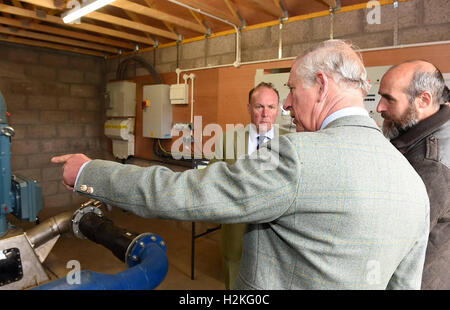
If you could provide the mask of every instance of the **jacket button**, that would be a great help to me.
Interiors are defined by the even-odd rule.
[[[81,185],[80,188],[81,191],[85,192],[87,189],[87,185]]]
[[[93,187],[87,187],[87,192],[88,194],[92,194],[94,190]]]

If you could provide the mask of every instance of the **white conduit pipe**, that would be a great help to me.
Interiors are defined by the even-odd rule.
[[[420,47],[433,45],[450,44],[450,40],[445,41],[440,41],[420,43],[407,44],[394,46],[378,47],[374,48],[370,48],[357,50],[359,52],[364,52],[379,51],[391,49],[397,49],[415,47]],[[296,59],[296,55],[291,57],[286,57],[279,59],[271,59],[251,61],[245,62],[241,62],[240,65],[245,65],[262,63],[266,63],[283,61],[292,60]],[[224,64],[222,65],[211,66],[185,69],[180,69],[180,72],[192,71],[210,69],[218,68],[227,67],[233,66],[233,64]]]
[[[172,3],[189,9],[217,20],[232,26],[235,29],[236,33],[236,59],[234,63],[233,62],[233,66],[238,67],[240,66],[241,55],[240,54],[240,33],[239,29],[236,25],[232,23],[227,20],[220,18],[196,8],[190,6],[175,0],[167,0]]]
[[[193,127],[193,119],[194,97],[194,84],[195,74],[191,73],[189,76],[189,77],[191,80],[191,123]]]

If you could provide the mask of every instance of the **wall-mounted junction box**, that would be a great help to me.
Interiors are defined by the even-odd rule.
[[[155,85],[149,85],[143,86],[143,100],[148,102],[148,106],[144,107],[143,112],[143,137],[165,139],[169,139],[173,136],[171,135],[172,121],[172,108],[169,97],[170,85],[160,84]]]
[[[114,82],[109,82],[106,87],[106,117],[135,117],[136,103],[136,84],[132,82],[126,81],[118,81]]]
[[[188,104],[188,89],[187,84],[172,84],[174,85],[170,85],[170,100],[171,104]]]

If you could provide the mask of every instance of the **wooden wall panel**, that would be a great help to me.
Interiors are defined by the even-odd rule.
[[[419,59],[425,60],[431,62],[440,69],[442,73],[446,73],[450,72],[450,44],[441,44],[437,45],[433,45],[402,48],[362,52],[364,62],[367,67],[372,66],[394,65],[405,61]]]

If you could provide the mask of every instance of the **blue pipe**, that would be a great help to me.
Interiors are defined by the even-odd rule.
[[[153,289],[159,285],[164,279],[168,270],[168,260],[166,254],[166,249],[164,241],[158,236],[153,234],[143,234],[137,237],[127,258],[128,269],[113,275],[99,273],[87,270],[80,273],[80,284],[69,284],[65,277],[42,285],[32,289],[34,290],[144,290]]]

